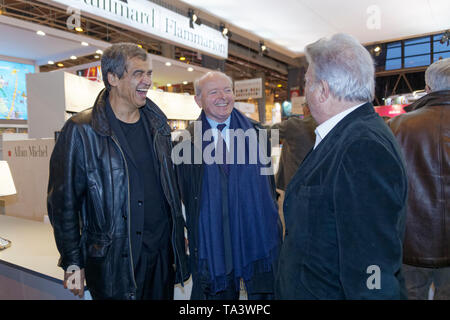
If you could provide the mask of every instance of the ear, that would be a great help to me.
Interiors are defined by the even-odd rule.
[[[326,102],[329,99],[330,95],[330,90],[329,86],[327,82],[323,80],[320,80],[318,87],[319,101],[322,103]]]
[[[428,94],[432,92],[432,89],[427,85],[426,84],[425,90],[427,94]]]
[[[201,97],[196,95],[195,94],[194,98],[197,104],[201,109],[202,107]]]
[[[111,87],[115,87],[118,86],[119,80],[118,76],[117,75],[110,72],[109,71],[107,75],[108,83],[109,83]]]

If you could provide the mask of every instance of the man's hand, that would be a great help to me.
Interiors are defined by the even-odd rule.
[[[74,268],[70,268],[70,266],[64,274],[64,279],[63,284],[65,289],[69,289],[76,297],[78,295],[79,299],[84,297],[84,288],[85,276],[84,269],[80,269],[76,267]]]

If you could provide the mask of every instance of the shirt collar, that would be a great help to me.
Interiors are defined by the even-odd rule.
[[[217,128],[217,125],[221,123],[224,123],[226,125],[224,129],[228,129],[230,125],[231,117],[231,113],[230,116],[223,122],[218,122],[206,116],[206,118],[212,129],[213,127],[213,129]]]
[[[366,102],[363,103],[355,106],[345,110],[337,114],[331,118],[321,124],[315,129],[316,139],[314,150],[317,146],[334,127],[344,118],[349,114],[366,103]]]

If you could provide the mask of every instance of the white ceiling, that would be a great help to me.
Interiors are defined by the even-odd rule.
[[[199,9],[218,18],[231,25],[230,31],[233,31],[233,27],[250,33],[265,41],[269,49],[271,44],[280,51],[293,57],[302,53],[306,45],[315,41],[322,37],[341,32],[352,34],[362,43],[368,43],[401,38],[450,29],[450,0],[281,0],[273,1],[251,0],[180,0],[191,7]]]

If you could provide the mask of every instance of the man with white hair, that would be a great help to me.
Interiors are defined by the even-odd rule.
[[[403,262],[405,281],[409,299],[427,299],[430,287],[433,282],[435,290],[434,299],[450,299],[450,226],[449,222],[450,214],[449,198],[450,192],[450,57],[433,63],[425,72],[426,91],[427,95],[418,100],[410,106],[411,112],[396,117],[389,121],[389,125],[393,131],[404,153],[408,173],[409,189]]]
[[[304,160],[287,188],[284,206],[286,233],[280,256],[275,290],[277,299],[404,299],[404,283],[401,273],[405,210],[407,191],[407,179],[401,152],[392,133],[381,118],[375,112],[371,102],[374,97],[374,63],[366,49],[353,37],[343,34],[337,34],[329,39],[322,39],[306,47],[306,55],[309,65],[306,75],[305,92],[307,101],[313,116],[317,122],[315,146]]]

